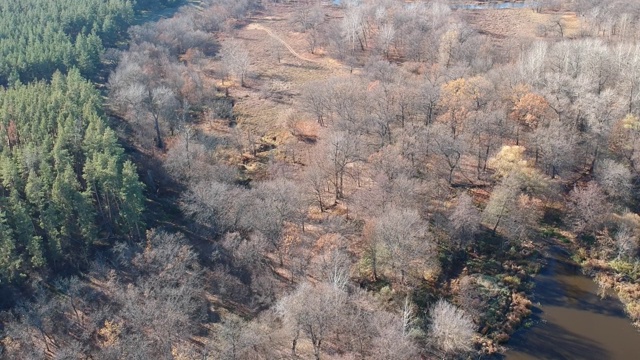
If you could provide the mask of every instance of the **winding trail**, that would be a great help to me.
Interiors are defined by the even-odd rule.
[[[286,42],[281,38],[275,34],[272,30],[260,24],[252,23],[247,26],[247,29],[254,30],[262,30],[266,32],[269,36],[278,41],[286,47],[289,52],[297,58],[301,60],[318,64],[322,64],[321,62],[314,59],[309,59],[304,57],[299,54]]]

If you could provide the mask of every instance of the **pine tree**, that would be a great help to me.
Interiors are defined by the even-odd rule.
[[[142,215],[144,208],[144,203],[143,186],[138,179],[138,175],[134,164],[127,160],[124,164],[122,172],[122,185],[120,191],[120,215],[124,230],[132,239],[136,239],[140,238],[142,234],[141,230],[143,226]]]
[[[19,269],[21,262],[16,250],[14,234],[7,220],[5,211],[0,209],[0,280],[4,278],[5,279],[12,280],[16,275]]]

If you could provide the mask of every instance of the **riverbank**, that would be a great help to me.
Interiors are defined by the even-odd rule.
[[[599,288],[599,294],[602,298],[614,295],[623,303],[626,314],[636,328],[640,328],[640,264],[637,262],[631,262],[621,259],[606,261],[596,258],[581,257],[587,253],[581,250],[576,257],[580,260],[584,272],[593,278]]]
[[[640,352],[640,344],[637,340],[637,332],[625,316],[624,306],[614,295],[604,299],[599,295],[600,291],[599,286],[591,279],[582,273],[580,265],[571,259],[571,252],[566,250],[566,246],[550,245],[545,256],[548,262],[535,281],[536,286],[532,298],[535,304],[531,321],[532,325],[530,329],[524,328],[517,331],[507,346],[511,349],[505,353],[505,360],[554,359],[628,359],[629,354]]]
[[[625,313],[636,328],[640,328],[640,262],[620,251],[624,247],[606,228],[602,231],[598,232],[596,236],[585,236],[581,238],[570,232],[562,232],[561,236],[563,244],[571,253],[572,260],[580,266],[582,273],[591,278],[598,285],[598,295],[603,298],[614,296],[623,304]],[[622,216],[614,215],[611,220],[614,228],[625,224],[632,229],[640,228],[640,217],[630,213]],[[629,253],[633,253],[635,246],[635,236],[629,239]]]

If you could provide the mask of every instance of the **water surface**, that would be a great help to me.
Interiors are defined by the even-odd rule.
[[[597,295],[598,287],[591,279],[581,274],[577,265],[570,261],[566,252],[558,247],[552,247],[548,254],[549,265],[537,276],[533,298],[534,306],[532,318],[535,325],[530,329],[522,329],[515,333],[507,345],[510,349],[505,356],[505,360],[523,360],[546,359],[562,360],[566,359],[603,360],[617,360],[640,359],[640,334],[626,317],[622,305],[618,299],[612,296],[602,300]]]

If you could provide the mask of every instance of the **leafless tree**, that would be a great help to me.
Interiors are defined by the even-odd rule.
[[[226,70],[241,79],[240,80],[241,86],[245,87],[245,80],[251,64],[251,60],[248,52],[241,41],[235,39],[231,39],[224,42],[220,51],[220,57],[223,65]]]
[[[430,314],[431,318],[431,324],[429,328],[429,332],[430,338],[436,348],[444,354],[449,356],[462,353],[468,352],[473,349],[473,340],[475,336],[475,325],[470,317],[462,310],[451,304],[445,300],[441,299],[431,308]]]
[[[307,337],[312,343],[315,360],[321,359],[323,342],[327,339],[340,323],[340,318],[346,306],[347,296],[343,291],[322,283],[314,285],[303,283],[291,294],[286,296],[279,301],[276,307],[276,311],[282,318],[292,337],[291,344],[292,355],[296,356],[297,345],[301,334]]]
[[[177,107],[177,101],[173,92],[167,87],[162,86],[154,89],[149,89],[143,103],[147,108],[152,117],[155,131],[155,143],[158,148],[164,148],[163,135],[161,129],[161,123],[166,122],[170,124],[175,120],[176,115],[175,111]],[[171,124],[170,128],[175,128]]]
[[[424,81],[421,86],[419,92],[422,99],[421,111],[424,117],[425,123],[427,125],[431,124],[434,120],[437,114],[437,104],[439,103],[440,93],[440,85],[439,81],[425,77]]]
[[[304,176],[304,183],[305,183],[311,198],[318,206],[321,212],[325,212],[327,201],[330,196],[328,174],[318,163],[312,163],[305,173]]]
[[[329,180],[334,190],[335,202],[336,202],[344,197],[344,177],[349,174],[350,167],[360,160],[360,147],[357,140],[343,132],[332,132],[326,140],[324,151],[325,160],[322,165],[330,175]]]
[[[263,330],[254,322],[243,321],[242,319],[230,314],[223,322],[216,327],[214,334],[215,338],[215,342],[211,347],[216,357],[226,360],[257,359],[267,359],[269,355],[276,356],[270,352],[271,348],[266,344],[269,340]]]
[[[232,231],[238,228],[245,212],[250,203],[246,193],[241,189],[235,186],[215,181],[203,181],[192,185],[189,190],[183,196],[182,208],[188,216],[192,216],[196,223],[217,235],[228,231]]]
[[[486,311],[492,298],[493,294],[489,292],[481,285],[479,283],[476,276],[461,276],[459,284],[459,291],[456,298],[457,302],[461,309],[465,311],[473,320],[475,324],[481,324],[482,318],[486,315]]]
[[[346,12],[341,24],[343,35],[349,47],[349,51],[353,54],[356,50],[357,45],[363,52],[367,46],[367,40],[366,31],[364,27],[364,12],[362,6],[355,5],[347,8]]]
[[[388,267],[392,274],[398,275],[400,282],[404,284],[408,277],[420,279],[427,273],[436,273],[438,269],[438,262],[436,256],[435,245],[430,237],[426,225],[415,210],[391,208],[374,221],[372,236],[375,244],[380,247],[379,251],[383,258],[378,260],[382,265]]]
[[[624,204],[629,202],[633,186],[632,185],[632,175],[629,169],[624,165],[613,160],[606,159],[602,161],[601,165],[596,170],[595,175],[598,183],[604,192],[612,202],[625,205]]]
[[[632,258],[637,255],[639,246],[637,234],[635,231],[625,224],[618,229],[619,230],[615,233],[614,238],[617,250],[617,258]]]
[[[333,286],[332,287],[346,291],[349,284],[352,261],[349,255],[345,249],[338,248],[328,251],[321,256],[321,261],[318,265],[318,270],[325,282]]]
[[[166,49],[146,43],[133,47],[122,58],[117,70],[110,76],[109,84],[110,90],[110,103],[114,109],[125,116],[136,126],[136,130],[143,136],[149,133],[149,128],[153,128],[154,144],[159,148],[164,148],[164,132],[167,127],[172,131],[176,128],[178,117],[177,112],[179,105],[176,94],[172,88],[164,84],[165,71],[172,66]],[[152,127],[146,126],[148,121],[152,122]]]
[[[474,237],[479,233],[480,229],[481,214],[477,208],[473,203],[473,199],[468,194],[464,193],[458,197],[456,205],[449,217],[452,238],[457,247],[463,248],[468,244],[472,242]]]
[[[436,123],[431,126],[430,132],[432,137],[434,151],[438,156],[443,168],[445,169],[446,177],[449,184],[453,184],[455,170],[459,169],[462,158],[465,154],[468,143],[466,136],[456,136],[447,125],[440,123]]]
[[[513,241],[523,240],[528,238],[542,215],[539,208],[539,203],[529,194],[521,192],[522,180],[517,174],[511,173],[497,186],[495,187],[487,204],[482,214],[483,220],[494,233],[501,229],[504,236]]]
[[[572,170],[576,165],[577,158],[575,149],[578,137],[574,130],[558,121],[552,119],[549,124],[537,128],[531,137],[531,142],[536,148],[534,161],[541,166],[549,176],[553,179],[567,170]]]
[[[369,326],[373,326],[376,331],[376,335],[372,342],[371,354],[371,358],[377,360],[386,360],[399,359],[406,360],[419,358],[419,349],[413,339],[409,329],[405,330],[403,319],[401,316],[382,311],[377,311],[372,315],[372,319]]]
[[[325,120],[328,116],[331,110],[331,95],[329,90],[325,81],[314,81],[309,83],[303,88],[301,100],[305,110],[314,115],[321,126],[325,126]]]
[[[601,187],[594,183],[589,183],[586,187],[582,188],[578,187],[574,188],[570,194],[569,211],[569,218],[574,230],[578,233],[595,235],[596,231],[601,229],[611,215],[612,207],[606,199],[606,196]]]
[[[261,183],[257,187],[248,197],[251,199],[249,204],[241,215],[240,224],[244,229],[259,231],[268,241],[272,246],[273,250],[277,252],[281,266],[284,261],[284,252],[282,235],[285,229],[285,223],[300,224],[303,230],[306,211],[306,207],[302,196],[297,187],[292,182],[281,179]]]
[[[317,29],[319,25],[323,23],[325,19],[325,12],[323,8],[319,2],[315,2],[315,4],[309,6],[303,5],[298,8],[291,21],[292,21],[294,25],[297,25],[298,29],[303,32],[307,31],[311,29]]]

